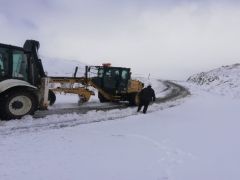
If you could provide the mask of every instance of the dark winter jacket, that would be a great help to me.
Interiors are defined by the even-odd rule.
[[[146,101],[148,102],[155,101],[155,93],[153,89],[152,90],[151,86],[149,86],[141,90],[141,92],[139,94],[140,101]]]

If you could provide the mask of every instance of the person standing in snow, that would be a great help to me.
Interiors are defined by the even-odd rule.
[[[156,97],[155,98],[155,93],[151,86],[152,85],[148,85],[147,87],[142,89],[139,94],[139,98],[140,102],[139,103],[137,112],[139,112],[141,110],[142,106],[144,106],[143,113],[145,114],[147,111],[149,104],[151,101],[155,101]]]

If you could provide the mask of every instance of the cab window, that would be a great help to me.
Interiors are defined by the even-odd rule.
[[[126,70],[122,70],[122,79],[124,80],[128,79],[128,71]]]
[[[105,76],[109,78],[110,76],[111,78],[111,73],[112,75],[111,70],[111,69],[107,70],[106,69]]]
[[[0,77],[2,77],[7,76],[8,72],[8,57],[7,50],[3,48],[0,48]]]
[[[13,67],[12,72],[12,77],[15,78],[21,79],[27,81],[28,79],[27,73],[28,71],[28,67],[27,58],[25,54],[23,52],[19,51],[13,51],[12,56],[13,64],[12,69]]]
[[[104,70],[103,69],[99,69],[98,73],[98,77],[101,78],[103,77]]]

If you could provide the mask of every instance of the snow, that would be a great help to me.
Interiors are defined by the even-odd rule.
[[[7,180],[23,179],[30,180],[56,179],[61,180],[77,180],[81,179],[92,180],[102,179],[107,180],[191,180],[231,180],[240,178],[240,155],[240,144],[238,140],[240,123],[238,118],[240,114],[239,110],[240,104],[239,99],[234,99],[230,96],[218,94],[219,86],[212,86],[210,92],[201,86],[182,81],[178,83],[188,87],[192,95],[176,101],[151,105],[147,114],[136,113],[136,108],[118,109],[107,111],[91,111],[85,114],[50,115],[45,118],[34,119],[29,115],[20,121],[16,120],[5,122],[0,122],[0,179]],[[60,100],[56,105],[60,107],[67,102],[69,106],[75,106],[75,97],[59,96]],[[164,86],[158,80],[151,80],[155,89],[159,87],[158,96],[164,96]],[[232,70],[229,76],[235,81],[237,76]],[[227,92],[231,91],[231,86],[225,85]],[[90,103],[96,103],[96,99],[93,98]]]
[[[80,68],[78,70],[77,76],[83,76],[85,71],[85,66],[87,65],[83,63],[76,60],[70,60],[58,59],[46,57],[42,57],[42,62],[44,69],[48,76],[67,76],[72,77],[74,73],[75,69],[75,67],[76,67]]]
[[[240,88],[239,90],[240,84],[240,64],[232,64],[234,65],[223,66],[219,68],[217,68],[207,72],[203,72],[192,76],[188,79],[188,81],[198,85],[200,86],[198,87],[212,93],[227,96],[229,96],[233,98],[240,98]]]

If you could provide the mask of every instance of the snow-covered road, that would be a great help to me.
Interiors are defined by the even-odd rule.
[[[60,128],[76,126],[82,124],[93,123],[97,122],[117,119],[122,118],[129,116],[136,115],[136,107],[130,107],[125,103],[120,104],[106,103],[92,102],[92,103],[81,106],[76,105],[68,108],[63,107],[59,108],[59,106],[54,107],[48,111],[39,111],[34,117],[28,116],[20,120],[12,120],[8,122],[0,122],[0,135],[19,133],[33,131],[37,131],[52,128]],[[185,97],[190,94],[186,88],[175,83],[168,81],[156,81],[154,86],[156,90],[156,102],[153,107],[150,108],[149,111],[155,111],[160,109],[167,108],[177,105],[178,101],[177,100]]]
[[[124,109],[129,107],[127,103],[103,103],[95,102],[95,104],[91,103],[90,106],[88,103],[81,105],[83,106],[78,106],[67,108],[60,108],[58,109],[54,108],[47,111],[39,111],[32,117],[37,118],[42,118],[48,116],[46,115],[59,114],[66,114],[73,113],[82,114],[86,114],[87,112],[95,110],[96,111],[106,111],[116,109]],[[160,81],[159,79],[159,83],[160,83],[166,88],[162,89],[158,89],[159,94],[161,94],[160,97],[157,97],[155,103],[163,103],[168,101],[172,101],[177,99],[182,98],[190,94],[187,89],[182,86],[177,84],[170,81]]]

